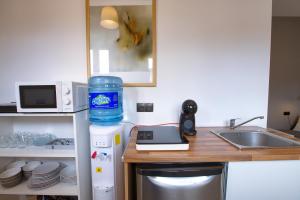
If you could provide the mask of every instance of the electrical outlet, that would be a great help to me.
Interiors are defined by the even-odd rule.
[[[137,103],[137,112],[153,112],[154,109],[152,108],[154,107],[153,104],[154,103]]]
[[[137,112],[145,112],[145,104],[143,103],[137,103]]]
[[[145,106],[145,112],[153,112],[154,108],[153,110],[153,103],[146,103]]]

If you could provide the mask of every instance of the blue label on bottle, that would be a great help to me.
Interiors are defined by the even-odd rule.
[[[113,109],[118,108],[118,92],[104,92],[102,93],[89,93],[89,101],[90,109]]]

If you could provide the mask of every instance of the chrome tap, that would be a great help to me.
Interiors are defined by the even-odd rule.
[[[230,129],[234,129],[243,125],[257,119],[264,119],[264,116],[257,116],[259,117],[255,117],[251,119],[237,125],[235,125],[235,123],[236,119],[230,119]]]

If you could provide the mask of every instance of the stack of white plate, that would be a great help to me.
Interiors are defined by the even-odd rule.
[[[60,175],[59,175],[62,168],[62,165],[58,162],[46,162],[36,167],[32,172],[32,177],[29,179],[28,186],[29,187],[33,189],[42,189],[50,187],[58,183],[59,183],[60,179]]]
[[[62,170],[60,174],[60,178],[61,182],[68,183],[76,185],[77,184],[77,180],[76,169],[74,165],[69,165],[71,166],[68,166]]]
[[[21,168],[26,165],[26,161],[21,160],[13,162],[6,166],[6,169],[17,168]]]
[[[30,178],[32,175],[32,171],[42,164],[42,162],[40,161],[32,161],[28,162],[25,166],[22,167],[23,173],[23,174],[25,178],[26,179]]]
[[[22,171],[20,167],[14,167],[16,168],[11,168],[6,170],[0,174],[0,181],[2,186],[7,188],[16,186],[17,185],[22,182]]]

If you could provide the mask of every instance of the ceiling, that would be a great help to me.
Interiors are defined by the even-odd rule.
[[[300,17],[300,0],[273,0],[273,16],[283,16],[296,17]]]

